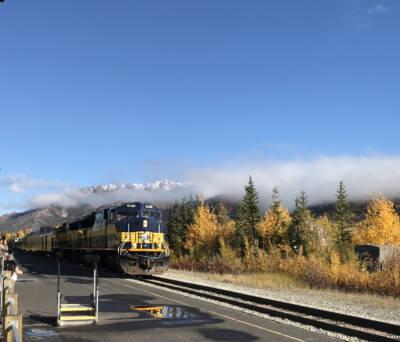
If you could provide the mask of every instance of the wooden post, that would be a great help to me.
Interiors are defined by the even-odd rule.
[[[3,336],[4,342],[12,342],[15,340],[13,339],[14,335],[13,330],[11,325],[13,324],[16,325],[18,334],[19,336],[19,340],[22,342],[22,315],[10,315],[5,317],[4,334]]]
[[[12,294],[14,292],[14,288],[15,282],[11,279],[5,279],[3,285],[3,295],[8,294]],[[8,288],[9,284],[11,288],[11,289]]]
[[[2,309],[3,301],[3,295],[4,295],[3,291],[4,285],[4,281],[7,279],[11,279],[12,273],[11,271],[4,271],[4,269],[1,275],[1,301],[0,305]]]
[[[15,293],[14,292],[14,281],[10,279],[6,279],[3,283],[2,296],[2,320],[3,334],[4,336],[5,326],[5,313],[4,315],[5,309],[5,299],[6,295]],[[11,289],[7,288],[9,287],[9,284]]]
[[[7,279],[11,279],[12,273],[12,271],[3,271],[2,274],[3,280]]]
[[[17,315],[18,313],[18,294],[7,294],[5,295],[5,299],[4,301],[5,305],[3,310],[3,314],[4,316],[9,315]],[[8,299],[14,300],[14,303],[6,303],[10,300]],[[13,306],[13,314],[11,311],[11,306]]]
[[[7,279],[3,281],[2,298],[2,306],[4,309],[4,303],[5,295],[8,294],[12,294],[14,293],[14,289],[15,283],[12,279]]]

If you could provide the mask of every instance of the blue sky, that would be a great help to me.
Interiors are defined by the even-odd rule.
[[[3,180],[0,192],[0,214],[17,207],[17,203],[38,192],[49,191],[64,184],[80,187],[110,182],[147,182],[167,178],[180,181],[183,176],[181,169],[211,168],[231,163],[286,162],[324,158],[383,156],[397,157],[399,149],[400,2],[379,0],[293,1],[238,1],[234,0],[170,1],[101,1],[8,0],[0,4],[0,111],[1,119],[0,150],[0,175]],[[33,182],[26,192],[11,191],[6,180],[15,174]]]

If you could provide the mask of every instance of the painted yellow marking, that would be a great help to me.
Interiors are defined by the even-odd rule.
[[[202,308],[202,311],[208,312],[208,313],[235,321],[252,327],[278,335],[284,337],[288,338],[288,339],[300,342],[305,342],[307,341],[288,335],[284,334],[274,330],[266,328],[250,323],[237,319],[233,317],[208,310],[203,310]],[[169,298],[156,293],[150,291],[146,292],[137,288],[137,287],[127,285],[127,284],[120,283],[110,280],[112,279],[106,279],[108,280],[115,283],[147,293],[167,300],[169,301],[173,301],[179,304],[187,306],[186,305],[188,304],[178,300]],[[129,279],[126,280],[129,281]]]
[[[94,320],[95,318],[95,316],[61,316],[60,319],[62,321],[70,321],[87,320]]]
[[[137,307],[133,305],[131,305],[131,309],[141,311],[158,310],[162,310],[163,306],[147,307]]]
[[[163,249],[144,249],[136,248],[126,249],[122,248],[121,250],[123,251],[138,252],[162,252],[165,250]]]
[[[73,312],[88,311],[92,311],[95,309],[91,307],[61,307],[60,310],[60,312]]]
[[[65,304],[61,304],[61,307],[80,307],[85,308],[92,307],[88,304],[77,304],[67,303]]]

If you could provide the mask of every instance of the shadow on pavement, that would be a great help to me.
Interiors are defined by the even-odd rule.
[[[198,312],[200,313],[197,317],[189,319],[155,319],[138,317],[122,321],[124,322],[110,323],[108,325],[107,321],[103,321],[95,326],[81,327],[75,327],[73,331],[87,333],[104,334],[114,332],[122,333],[140,330],[149,330],[159,328],[173,328],[213,324],[223,323],[223,319],[216,318],[206,314]]]
[[[70,277],[67,278],[63,277],[63,282],[69,283],[82,284],[92,284],[93,282],[93,280],[91,279],[85,279]]]
[[[106,295],[99,295],[99,312],[136,312],[130,308],[132,307],[130,306],[150,305],[148,304],[156,298],[150,296],[133,294],[110,294]],[[145,313],[140,316],[147,317]]]
[[[14,256],[17,261],[22,267],[27,269],[28,273],[33,273],[36,277],[53,276],[57,276],[58,269],[57,268],[57,262],[55,258],[49,255],[26,253],[22,251],[14,250]],[[72,264],[66,260],[62,260],[61,265],[61,276],[64,277],[68,276],[73,277],[93,277],[93,269],[82,264]],[[100,268],[100,278],[119,278],[122,276],[115,273],[113,273],[107,269]]]
[[[23,325],[25,326],[32,325],[38,323],[45,324],[43,325],[48,325],[53,327],[57,327],[57,317],[55,316],[44,316],[35,314],[31,314],[31,315],[23,317]]]

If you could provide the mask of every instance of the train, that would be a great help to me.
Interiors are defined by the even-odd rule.
[[[85,216],[66,222],[54,227],[42,227],[38,230],[28,234],[16,242],[15,248],[27,252],[38,252],[50,254],[58,258],[65,258],[78,263],[89,263],[95,260],[108,267],[134,276],[139,275],[148,275],[161,274],[167,271],[169,262],[169,249],[166,241],[163,227],[161,210],[151,203],[133,202],[128,202],[113,206],[103,207]]]

